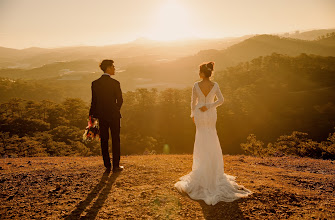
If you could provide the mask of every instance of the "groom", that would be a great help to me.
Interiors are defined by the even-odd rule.
[[[122,118],[120,112],[121,107],[123,103],[122,92],[120,86],[120,82],[112,78],[111,76],[115,75],[115,69],[113,60],[103,60],[100,64],[100,69],[104,72],[102,76],[98,79],[92,82],[91,88],[92,92],[92,97],[90,110],[88,115],[92,118],[97,118],[99,121],[101,143],[101,147],[104,164],[107,170],[111,170],[112,165],[111,164],[108,145],[109,135],[109,129],[110,129],[112,140],[112,154],[113,172],[123,171],[123,166],[119,166],[120,158],[120,118]]]

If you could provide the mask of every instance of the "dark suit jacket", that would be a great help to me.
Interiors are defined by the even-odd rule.
[[[120,82],[114,79],[107,75],[102,75],[100,78],[92,82],[91,88],[92,92],[92,96],[91,105],[90,109],[89,114],[95,118],[100,118],[109,121],[113,121],[113,119],[118,119],[122,117],[120,111],[121,107],[123,103],[122,92],[120,86]]]

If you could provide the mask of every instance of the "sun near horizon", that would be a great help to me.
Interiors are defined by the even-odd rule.
[[[177,1],[171,1],[171,0],[162,3],[157,9],[154,15],[153,24],[151,28],[145,36],[146,38],[158,41],[168,41],[179,40],[187,38],[194,38],[196,35],[192,32],[193,28],[191,22],[191,14],[184,5]]]
[[[0,46],[19,49],[33,47],[64,47],[78,45],[88,45],[97,46],[128,43],[142,37],[157,41],[169,41],[193,39],[213,39],[244,36],[244,35],[292,32],[299,30],[328,29],[335,27],[335,2],[330,0],[323,0],[317,1],[307,0],[302,3],[300,0],[283,0],[279,1],[257,0],[244,1],[214,0],[207,1],[195,0],[149,0],[143,1],[131,0],[117,1],[103,0],[96,2],[85,0],[78,0],[68,1],[64,0],[54,1],[36,0],[32,1],[10,0],[1,0],[0,5]]]

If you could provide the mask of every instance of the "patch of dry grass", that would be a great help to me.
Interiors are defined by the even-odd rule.
[[[307,158],[285,157],[277,158],[273,157],[259,158],[241,155],[224,155],[224,167],[225,173],[236,176],[238,184],[243,185],[254,192],[251,196],[237,200],[231,203],[221,202],[214,206],[208,206],[202,201],[196,201],[191,199],[186,195],[179,193],[173,186],[179,177],[191,171],[192,163],[192,155],[147,155],[143,156],[121,156],[121,165],[125,165],[125,170],[120,173],[105,173],[101,157],[62,157],[1,159],[0,187],[1,191],[1,219],[22,218],[87,219],[274,219],[335,219],[335,211],[332,206],[335,202],[334,190],[335,184],[335,162],[327,160],[320,160]]]

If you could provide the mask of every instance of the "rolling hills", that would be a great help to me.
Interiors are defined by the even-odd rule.
[[[287,38],[271,35],[257,35],[237,43],[235,38],[235,44],[222,50],[216,45],[215,49],[210,49],[202,50],[196,54],[180,57],[175,54],[184,49],[188,51],[187,46],[179,45],[172,48],[162,45],[169,51],[175,51],[173,55],[165,54],[166,51],[156,52],[162,49],[153,49],[155,43],[150,47],[142,51],[143,44],[129,46],[128,50],[133,51],[128,53],[129,57],[115,57],[117,72],[115,78],[122,82],[124,91],[133,90],[140,87],[164,89],[165,88],[184,88],[192,85],[195,80],[198,79],[198,65],[203,62],[210,60],[216,62],[214,71],[218,72],[228,67],[234,66],[241,62],[249,61],[257,57],[270,55],[276,53],[292,56],[297,56],[303,53],[324,56],[335,56],[335,38],[331,37],[324,39],[310,41]],[[59,53],[64,53],[66,57],[70,57],[75,60],[65,61],[59,62],[53,54],[49,59],[47,54],[41,54],[35,58],[44,63],[48,63],[45,59],[53,60],[53,63],[46,64],[42,66],[28,69],[24,68],[6,68],[0,69],[0,77],[6,77],[14,79],[20,78],[24,79],[35,80],[45,79],[56,80],[61,79],[64,71],[70,74],[76,74],[77,77],[69,77],[70,80],[81,79],[80,75],[99,75],[101,72],[98,67],[99,61],[97,57],[98,52],[91,53],[85,50],[87,47],[81,48],[66,48],[60,49]],[[100,57],[104,57],[104,52],[102,52]],[[113,51],[112,47],[111,49],[106,51]],[[111,52],[109,57],[113,55]]]

